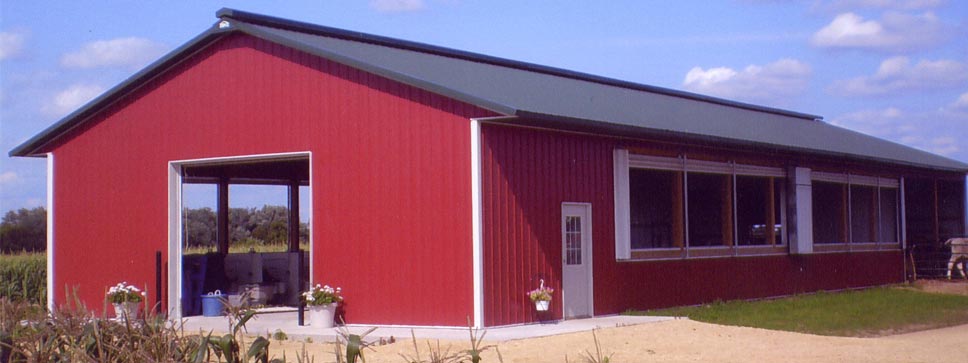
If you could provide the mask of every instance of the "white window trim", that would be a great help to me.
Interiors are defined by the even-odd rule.
[[[630,202],[629,167],[630,163],[628,150],[622,149],[615,149],[613,153],[613,161],[615,217],[615,258],[618,260],[626,260],[631,258],[630,228]]]
[[[889,178],[877,177],[854,174],[836,173],[811,171],[811,179],[814,181],[844,184],[870,186],[888,188],[900,188],[900,181],[896,178]]]

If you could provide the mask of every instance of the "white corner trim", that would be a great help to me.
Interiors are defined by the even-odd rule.
[[[55,307],[54,291],[56,291],[54,287],[54,265],[55,261],[54,256],[55,253],[54,248],[54,175],[54,153],[46,153],[47,163],[47,181],[46,192],[47,196],[46,201],[47,214],[46,223],[46,282],[47,290],[46,303],[49,312],[53,312]]]
[[[626,260],[631,258],[630,233],[630,208],[629,163],[629,155],[628,150],[622,149],[615,149],[613,152],[613,175],[614,193],[615,258],[618,260]]]
[[[182,269],[182,237],[180,232],[182,227],[181,209],[182,203],[182,184],[181,165],[174,162],[168,162],[168,169],[168,257],[167,305],[169,320],[176,321],[182,318],[181,295]]]
[[[473,281],[473,301],[474,327],[479,328],[484,327],[483,320],[483,276],[482,205],[481,197],[482,193],[481,178],[481,156],[480,121],[476,119],[471,119],[470,126],[471,186],[472,210],[472,259]]]

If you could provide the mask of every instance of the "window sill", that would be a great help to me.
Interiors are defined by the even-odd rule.
[[[686,259],[719,258],[776,255],[788,254],[788,247],[785,245],[777,245],[775,246],[761,246],[715,247],[694,247],[689,249],[688,252],[683,248],[665,249],[646,249],[632,250],[630,259],[621,261],[646,261],[653,260]]]
[[[840,243],[818,244],[814,244],[814,252],[852,252],[875,251],[896,250],[900,250],[901,248],[900,244],[896,242],[873,242],[869,243]]]

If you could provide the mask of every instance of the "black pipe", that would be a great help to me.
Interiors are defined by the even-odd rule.
[[[156,271],[155,288],[155,308],[159,309],[159,314],[161,305],[162,297],[162,252],[160,251],[156,251],[155,258]]]

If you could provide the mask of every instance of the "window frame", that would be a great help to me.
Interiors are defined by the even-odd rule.
[[[736,176],[767,177],[789,180],[785,168],[735,163],[734,161],[723,162],[689,159],[686,154],[675,157],[668,157],[638,154],[631,154],[625,149],[614,149],[614,155],[615,236],[616,260],[623,261],[669,259],[777,255],[788,254],[786,197],[789,192],[785,182],[780,184],[784,186],[780,191],[780,203],[774,207],[779,209],[780,219],[774,222],[782,225],[774,245],[740,245],[738,241]],[[639,169],[678,172],[682,173],[682,184],[683,240],[682,247],[634,249],[631,246],[631,224],[630,169]],[[689,230],[688,191],[690,173],[698,173],[722,175],[730,179],[730,194],[731,244],[712,246],[690,246]]]
[[[845,224],[847,237],[845,241],[831,242],[821,242],[814,240],[814,251],[821,252],[864,251],[889,250],[894,250],[902,248],[903,242],[903,180],[899,178],[891,178],[845,173],[837,173],[818,171],[811,171],[811,182],[819,182],[843,185],[847,193],[845,197],[847,214]],[[873,202],[876,211],[877,235],[874,241],[854,241],[852,207],[853,200],[852,196],[853,186],[874,188],[876,198]],[[894,230],[894,241],[883,241],[880,234],[883,229],[882,206],[882,192],[886,189],[894,189],[895,202],[894,219],[895,223]]]

